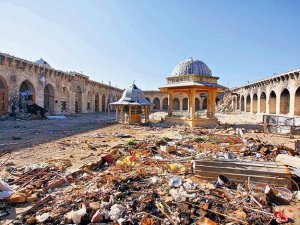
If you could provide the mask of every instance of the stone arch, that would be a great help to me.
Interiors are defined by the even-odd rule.
[[[95,112],[99,112],[100,110],[99,109],[100,103],[99,105],[100,101],[100,98],[99,93],[96,93],[95,96],[95,104],[94,102],[95,106]]]
[[[252,113],[257,113],[258,112],[257,108],[258,110],[258,97],[256,93],[253,95],[252,102]]]
[[[203,100],[203,110],[207,110],[207,97],[204,97]]]
[[[260,96],[260,112],[262,113],[266,113],[266,96],[265,92],[262,92]]]
[[[150,103],[151,103],[151,101],[149,97],[144,98]]]
[[[69,92],[67,88],[65,87],[62,88],[61,101],[61,112],[64,113],[62,112],[66,112],[68,111],[69,97]]]
[[[159,110],[160,108],[160,99],[157,97],[156,96],[153,100],[153,105],[154,103],[153,109],[155,110]]]
[[[280,99],[280,114],[287,114],[289,113],[290,105],[290,92],[286,88],[281,92]]]
[[[233,98],[233,111],[235,111],[236,110],[237,100],[235,96]]]
[[[82,111],[82,91],[80,86],[79,85],[76,87],[75,94],[75,113],[81,113]]]
[[[8,87],[6,82],[0,75],[0,115],[3,115],[7,113],[8,111]]]
[[[216,102],[216,105],[220,105],[219,104],[221,100],[217,95],[215,102]]]
[[[168,98],[164,98],[162,103],[164,104],[162,106],[163,110],[168,110]]]
[[[33,85],[29,80],[26,80],[22,82],[19,89],[20,96],[19,101],[19,107],[20,111],[24,111],[23,112],[27,111],[27,105],[30,104],[35,103],[35,98],[36,94],[35,93],[35,89]]]
[[[91,91],[88,91],[87,96],[87,103],[86,108],[87,106],[87,112],[91,112],[92,110],[92,95]]]
[[[276,114],[276,93],[273,91],[271,91],[269,98],[269,113],[272,114]]]
[[[173,101],[173,110],[180,110],[180,102],[178,98],[174,98]]]
[[[106,98],[105,94],[102,94],[102,112],[105,112],[106,110]]]
[[[241,96],[241,111],[243,111],[244,113],[245,109],[245,97],[243,96]]]
[[[237,98],[237,105],[236,109],[239,110],[240,108],[240,95],[238,95]]]
[[[295,116],[300,116],[300,86],[296,89],[295,96],[294,111]]]
[[[246,112],[250,112],[251,104],[251,98],[249,94],[248,94],[246,98]]]
[[[199,98],[195,98],[195,110],[198,111],[200,110],[200,102]]]
[[[182,101],[182,105],[183,103],[182,108],[184,110],[188,110],[188,98],[184,98]]]
[[[50,115],[52,115],[54,114],[55,100],[55,91],[53,85],[49,84],[47,84],[44,89],[44,106],[45,110],[47,110],[48,111]]]

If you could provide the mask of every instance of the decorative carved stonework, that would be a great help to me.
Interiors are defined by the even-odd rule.
[[[11,74],[10,78],[10,82],[13,84],[15,84],[17,81],[17,76],[15,74]]]
[[[74,79],[71,83],[71,91],[74,92],[75,92],[77,87],[79,86],[81,90],[82,94],[83,93],[85,92],[84,83],[83,83],[79,81],[74,81]]]

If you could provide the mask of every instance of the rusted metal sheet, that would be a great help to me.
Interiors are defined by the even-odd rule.
[[[267,133],[287,134],[289,135],[296,134],[300,134],[300,118],[296,117],[290,117],[271,115],[264,115],[263,118],[264,132]]]
[[[194,167],[194,173],[206,179],[211,180],[216,180],[219,175],[223,175],[235,182],[240,183],[246,183],[249,179],[251,183],[267,185],[267,184],[271,185],[282,186],[280,187],[286,186],[287,188],[291,188],[291,174],[287,166],[279,162],[246,161],[224,160],[196,160]]]

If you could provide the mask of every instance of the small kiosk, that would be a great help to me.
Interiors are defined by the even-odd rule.
[[[110,103],[109,106],[115,106],[116,110],[116,121],[121,123],[124,124],[141,124],[142,122],[142,117],[144,114],[144,122],[147,123],[149,122],[150,107],[152,104],[150,103],[145,99],[143,91],[138,88],[135,84],[134,84],[124,91],[122,97],[116,102]]]

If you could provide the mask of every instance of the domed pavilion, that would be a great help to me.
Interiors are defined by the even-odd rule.
[[[218,77],[213,76],[211,70],[204,62],[190,58],[179,63],[174,69],[170,76],[166,78],[167,80],[167,84],[159,89],[162,91],[168,93],[168,114],[165,119],[166,123],[170,123],[183,125],[187,125],[191,127],[212,126],[216,125],[218,121],[215,115],[216,97],[217,91],[224,89],[224,87],[217,84]],[[173,98],[175,94],[188,94],[188,116],[186,117],[181,114],[177,115],[173,114]],[[196,95],[205,93],[207,96],[207,108],[206,115],[199,115],[195,113],[195,99]]]
[[[146,100],[143,91],[140,89],[134,84],[133,85],[128,88],[129,89],[124,90],[122,97],[116,102],[111,103],[108,105],[112,105],[116,107],[116,121],[121,123],[124,124],[141,124],[142,122],[142,116],[144,113],[145,123],[148,123],[149,121],[150,107],[152,104]]]

